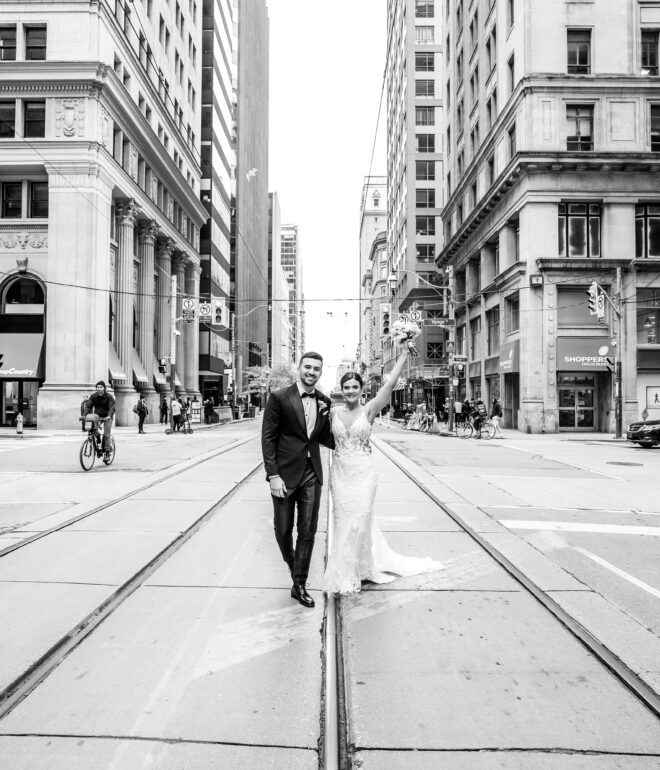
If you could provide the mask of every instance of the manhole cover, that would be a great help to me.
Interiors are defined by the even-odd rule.
[[[642,463],[629,462],[617,461],[608,461],[606,464],[621,466],[626,466],[643,467]]]

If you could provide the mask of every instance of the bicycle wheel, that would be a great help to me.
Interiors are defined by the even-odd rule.
[[[108,465],[108,466],[112,464],[115,458],[115,443],[114,438],[110,437],[111,448],[110,452],[104,454],[103,460],[104,464]]]
[[[80,448],[79,454],[80,464],[84,471],[88,471],[92,469],[96,458],[96,451],[93,438],[89,437],[84,440]]]
[[[482,438],[488,440],[493,438],[495,434],[495,426],[490,422],[488,421],[483,423],[481,427],[480,434]]]
[[[456,433],[459,438],[464,439],[469,439],[473,434],[473,428],[472,424],[468,422],[464,422],[456,426]]]

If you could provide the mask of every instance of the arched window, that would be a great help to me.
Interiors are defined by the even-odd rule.
[[[40,282],[29,276],[21,275],[11,278],[4,286],[0,294],[0,331],[10,333],[36,333],[44,331],[45,296],[43,287]]]

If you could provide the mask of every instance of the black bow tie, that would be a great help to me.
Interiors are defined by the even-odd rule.
[[[315,392],[309,393],[305,392],[302,392],[301,394],[301,398],[315,398]]]

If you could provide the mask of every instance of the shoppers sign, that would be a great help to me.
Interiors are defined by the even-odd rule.
[[[499,370],[501,374],[518,373],[520,370],[520,341],[516,340],[501,345],[499,353]]]
[[[608,338],[600,337],[557,337],[557,371],[608,371],[608,358],[612,359],[615,355],[615,350],[611,345]]]

